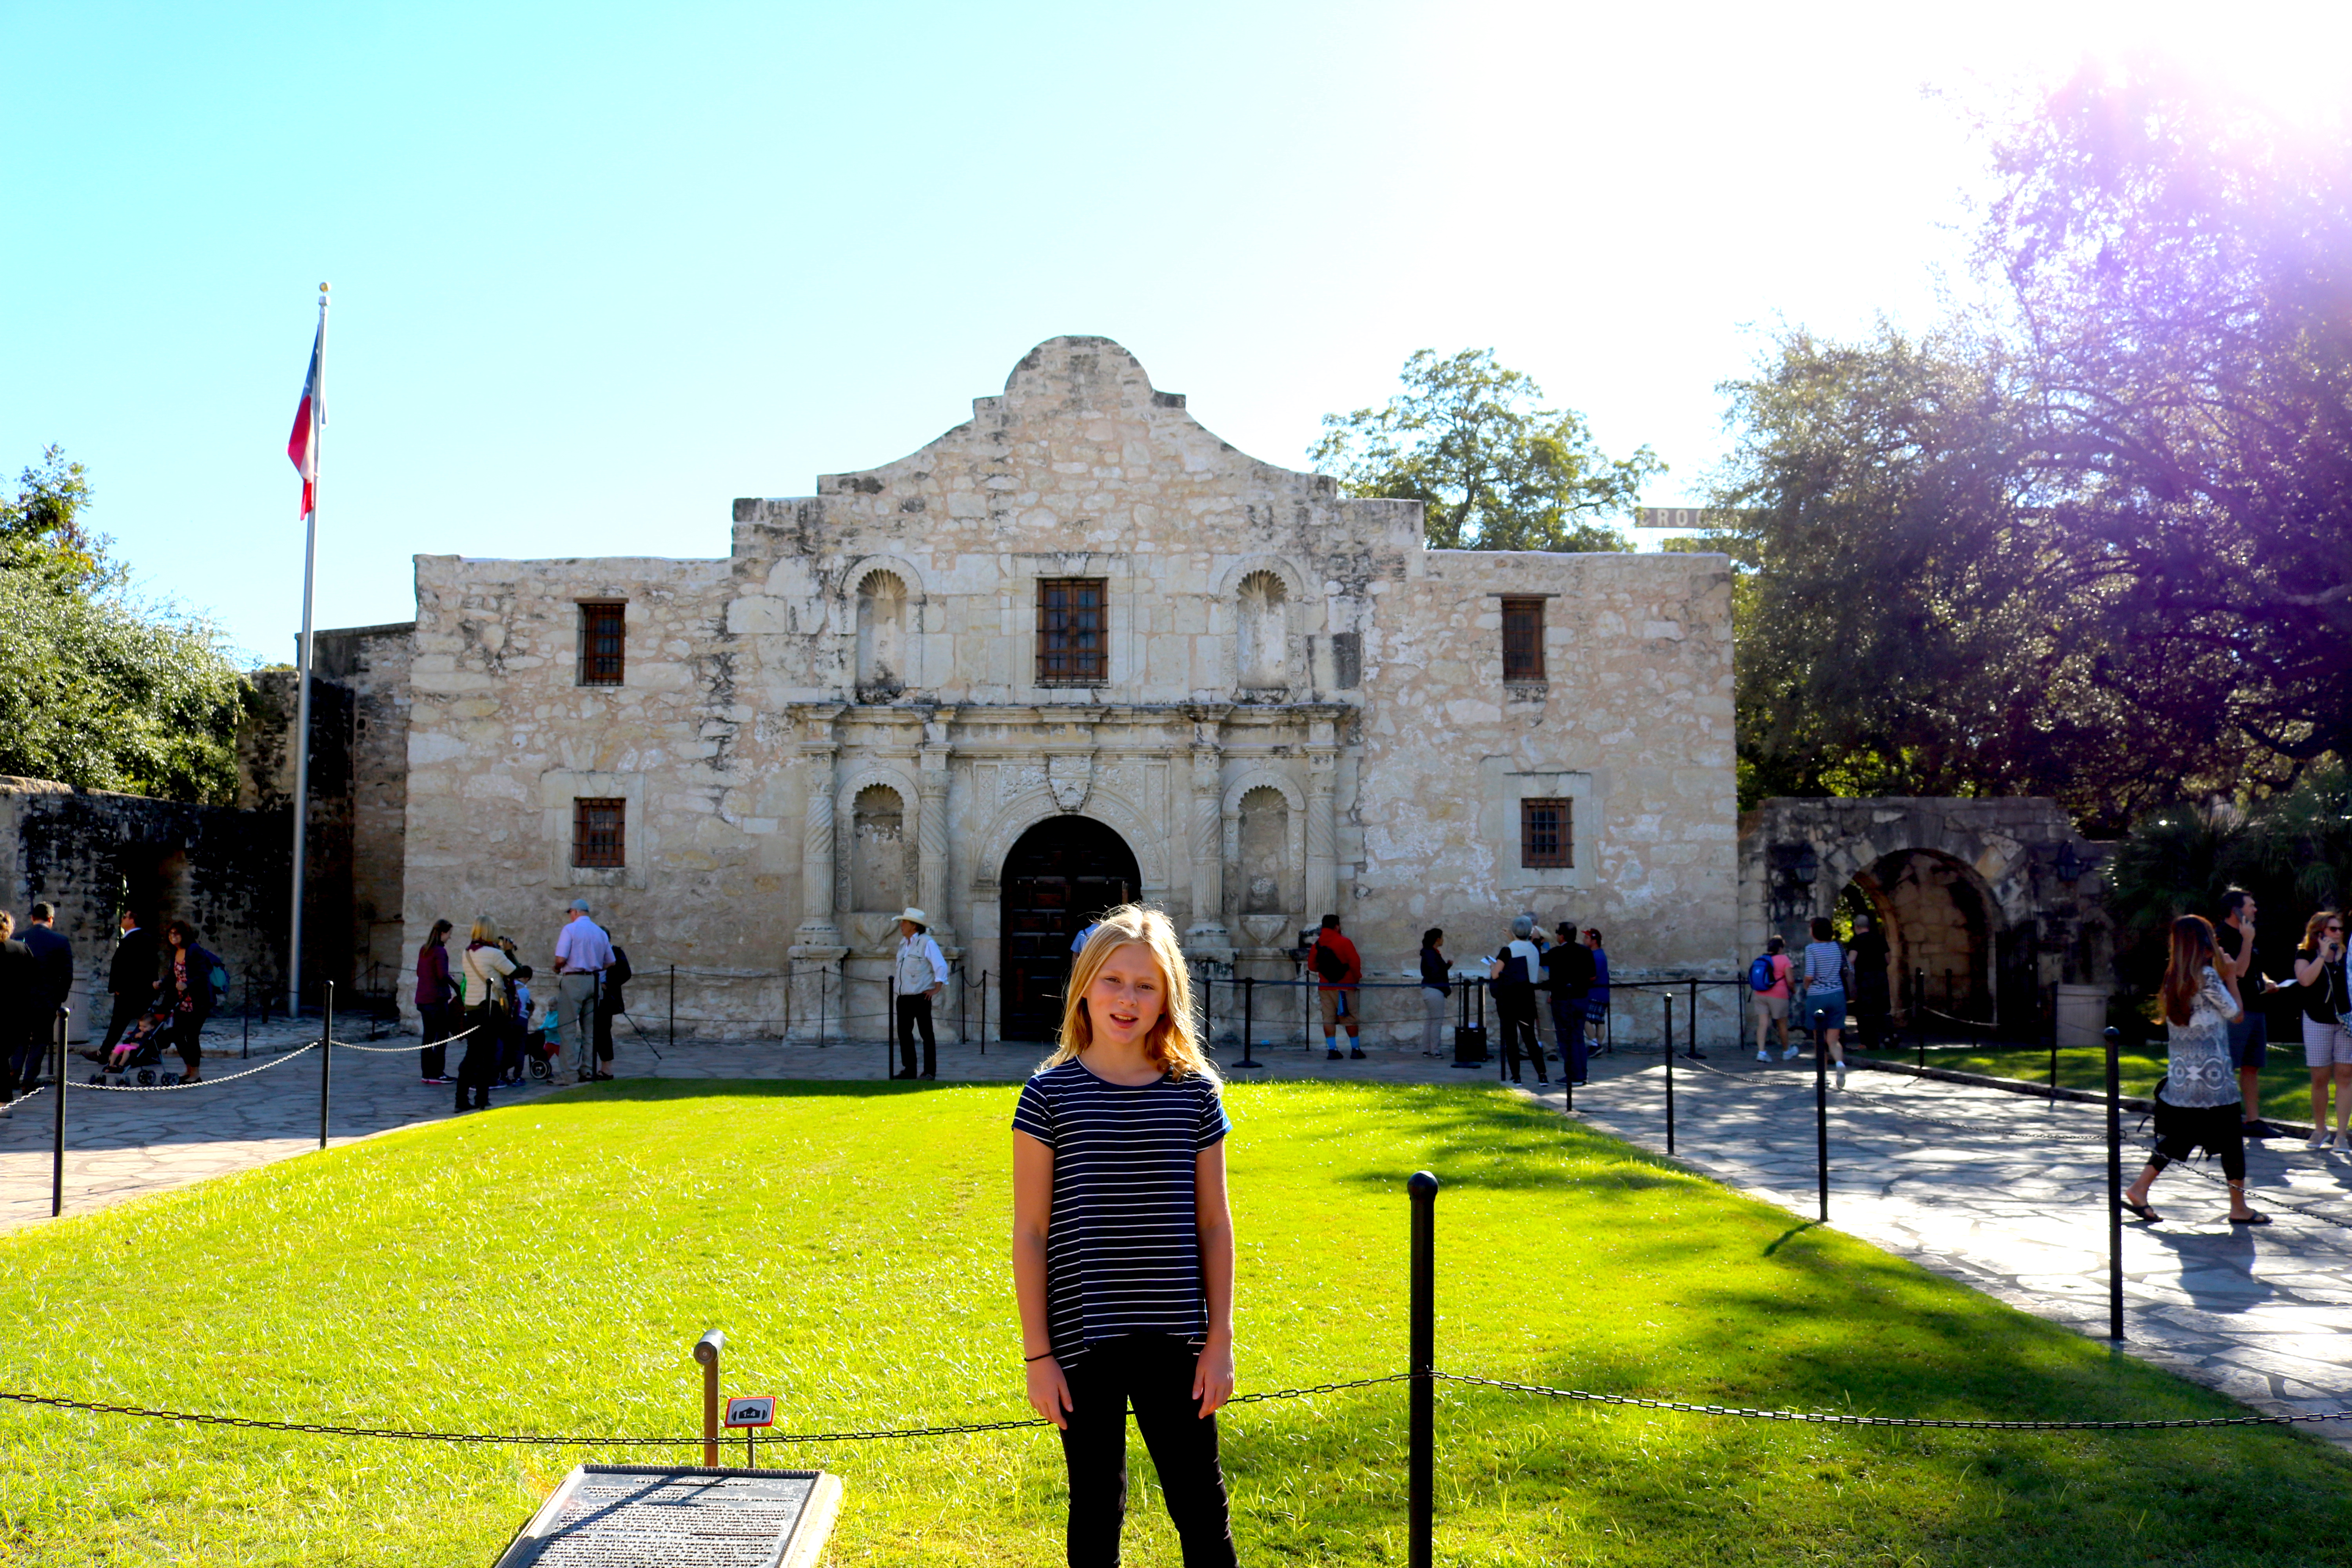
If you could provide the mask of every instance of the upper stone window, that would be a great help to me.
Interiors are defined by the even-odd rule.
[[[1278,574],[1269,570],[1250,573],[1240,584],[1237,610],[1237,666],[1241,688],[1253,689],[1269,689],[1287,687],[1287,609],[1286,584]]]
[[[1544,655],[1544,600],[1539,597],[1504,597],[1501,601],[1503,641],[1503,675],[1506,682],[1538,682],[1546,679]]]
[[[1100,686],[1108,683],[1107,579],[1095,578],[1038,579],[1037,684],[1045,686]]]
[[[625,602],[589,602],[581,604],[578,684],[584,686],[619,686],[624,684],[625,651]]]
[[[907,588],[898,574],[879,569],[868,573],[858,585],[856,608],[856,685],[859,701],[886,703],[902,694],[906,684]]]

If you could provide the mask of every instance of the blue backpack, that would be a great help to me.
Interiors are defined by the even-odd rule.
[[[1752,962],[1748,973],[1748,982],[1752,993],[1759,994],[1769,992],[1777,981],[1770,954],[1758,956]]]

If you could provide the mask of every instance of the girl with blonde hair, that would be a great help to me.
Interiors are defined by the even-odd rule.
[[[1068,1474],[1067,1561],[1076,1568],[1117,1565],[1126,1496],[1125,1431],[1129,1405],[1157,1470],[1186,1568],[1226,1568],[1236,1562],[1213,1415],[1233,1393],[1233,1229],[1226,1194],[1223,1142],[1230,1131],[1217,1075],[1193,1030],[1190,980],[1171,921],[1159,910],[1129,904],[1110,910],[1089,935],[1073,965],[1057,1048],[1023,1089],[1014,1116],[1014,1273],[1030,1405],[1060,1430]]]
[[[457,1076],[456,1110],[489,1108],[489,1086],[498,1075],[501,1046],[509,1012],[509,982],[518,964],[503,949],[495,922],[486,914],[473,921],[467,948],[459,960],[466,1029],[464,1052]]]

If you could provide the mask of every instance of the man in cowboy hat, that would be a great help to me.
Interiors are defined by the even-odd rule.
[[[922,1079],[937,1079],[937,1059],[932,1017],[932,1000],[943,991],[949,976],[947,963],[935,940],[928,932],[927,912],[911,906],[903,911],[898,923],[902,939],[894,963],[894,1003],[902,1069],[893,1077],[910,1079],[917,1077],[914,1036],[919,1026],[923,1047]]]

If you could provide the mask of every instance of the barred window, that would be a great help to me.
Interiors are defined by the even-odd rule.
[[[1526,798],[1521,801],[1522,868],[1572,868],[1572,802],[1566,798]]]
[[[1098,686],[1108,682],[1107,579],[1060,578],[1038,580],[1037,682],[1041,685]]]
[[[572,865],[583,868],[620,868],[625,867],[625,801],[618,798],[575,798]]]
[[[624,683],[625,640],[625,603],[582,603],[578,684],[585,686],[618,686]]]
[[[1502,603],[1504,679],[1507,682],[1532,682],[1546,679],[1543,650],[1544,601],[1537,597],[1504,597]]]

